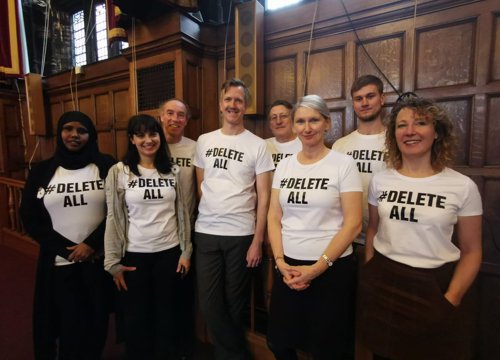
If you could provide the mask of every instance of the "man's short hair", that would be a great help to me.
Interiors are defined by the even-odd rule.
[[[355,80],[351,88],[351,96],[353,96],[354,92],[358,91],[364,87],[370,85],[374,85],[376,86],[378,90],[380,95],[382,95],[384,86],[382,81],[381,80],[381,79],[376,76],[372,75],[363,75]]]
[[[160,104],[159,109],[160,115],[162,115],[166,104],[169,102],[173,101],[177,101],[181,103],[185,106],[186,110],[186,115],[185,113],[186,119],[190,120],[191,118],[191,114],[189,106],[182,100],[177,98],[171,98],[161,103]]]
[[[249,90],[245,83],[239,79],[235,78],[231,79],[229,79],[224,82],[221,88],[220,97],[221,101],[223,99],[223,95],[228,91],[230,87],[243,87],[245,104],[248,104],[249,95]]]
[[[276,100],[276,101],[272,103],[269,109],[269,112],[273,107],[278,106],[282,106],[286,107],[289,111],[293,110],[293,105],[292,105],[288,102],[284,100]]]

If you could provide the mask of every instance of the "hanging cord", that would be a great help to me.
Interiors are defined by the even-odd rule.
[[[89,11],[89,17],[87,26],[85,34],[86,37],[87,35],[87,40],[85,41],[85,45],[88,40],[89,35],[90,37],[88,30],[89,30],[90,22],[92,17],[93,11],[93,0],[91,0],[91,3]],[[94,22],[94,28],[95,26],[95,20]],[[92,28],[91,33],[93,30]]]
[[[416,34],[416,26],[417,8],[417,4],[418,0],[415,0],[414,10],[413,25],[413,31],[414,37]],[[411,51],[411,69],[414,69],[415,63],[414,55],[414,51],[415,45],[413,45]]]
[[[72,78],[74,67],[72,66],[71,68],[70,75],[69,88],[70,86],[71,97],[73,105],[74,110],[76,107],[75,108],[75,104],[72,88]],[[76,74],[75,75],[76,77]]]
[[[75,98],[76,106],[76,110],[79,111],[79,103],[78,99],[77,84],[78,76],[75,71]],[[73,107],[75,110],[75,103],[73,103]]]
[[[224,50],[224,66],[223,70],[224,74],[224,83],[226,80],[226,72],[227,74],[226,65],[226,60],[227,42],[229,25],[231,13],[232,3],[232,1],[228,2],[230,3],[228,18],[227,22],[225,39]]]
[[[41,73],[40,73],[42,77],[44,76],[44,72],[46,53],[47,48],[48,34],[50,19],[50,0],[47,0],[45,4],[46,4],[45,14],[44,33],[44,38],[42,54],[41,69]]]
[[[132,20],[132,39],[133,43],[132,50],[132,57],[134,76],[134,83],[135,105],[135,113],[137,116],[138,112],[138,93],[137,72],[137,68],[136,49],[135,28],[135,17],[133,17]]]
[[[309,59],[311,50],[313,33],[316,16],[319,3],[319,0],[317,0],[314,14],[311,27],[310,35],[309,46],[306,64],[305,71],[305,76],[304,81],[303,92],[302,96],[305,96],[306,86],[306,85],[308,81],[308,77]]]
[[[369,54],[360,38],[354,25],[346,8],[343,0],[340,0],[341,3],[345,11],[349,23],[353,30],[358,41],[362,47],[364,51],[376,68],[389,84],[399,97],[400,93],[389,80],[378,66],[373,59]]]
[[[14,82],[16,86],[18,93],[18,97],[20,109],[20,113],[21,125],[23,141],[24,151],[24,155],[28,154],[27,153],[27,142],[25,129],[24,124],[23,111],[21,95],[20,90],[18,84],[18,80],[14,78]]]

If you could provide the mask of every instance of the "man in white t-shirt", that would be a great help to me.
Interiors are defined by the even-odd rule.
[[[275,166],[283,159],[299,152],[302,150],[302,144],[295,133],[293,132],[292,125],[293,121],[291,114],[293,107],[291,104],[284,100],[277,100],[272,105],[269,113],[270,127],[274,137],[266,139],[267,145],[272,155]]]
[[[351,93],[353,101],[353,107],[359,121],[358,129],[335,142],[332,149],[339,152],[351,155],[356,162],[362,180],[363,188],[363,226],[362,231],[354,241],[355,243],[364,245],[368,220],[368,199],[367,201],[369,183],[374,174],[384,169],[385,137],[385,125],[383,124],[381,115],[382,107],[385,103],[385,96],[383,93],[383,83],[378,77],[371,75],[363,75],[354,82],[351,88]]]
[[[178,165],[181,169],[180,176],[184,198],[188,206],[190,215],[191,229],[194,229],[196,200],[196,178],[195,167],[193,163],[196,150],[196,141],[183,136],[185,128],[190,118],[190,113],[188,105],[179,99],[173,98],[162,103],[159,108],[160,118],[165,135],[168,144],[172,162]],[[183,280],[178,294],[176,294],[178,311],[176,313],[178,319],[175,323],[180,324],[177,335],[179,341],[172,341],[178,348],[173,351],[176,351],[181,359],[191,357],[196,339],[195,330],[194,295],[194,276],[189,273]]]
[[[244,325],[244,305],[249,294],[247,286],[250,275],[250,268],[258,266],[262,258],[262,246],[269,204],[270,172],[275,168],[265,141],[245,129],[243,120],[248,104],[249,91],[243,82],[236,78],[223,83],[219,105],[223,118],[223,125],[221,129],[202,135],[198,139],[195,160],[198,188],[200,197],[199,212],[195,227],[196,261],[197,280],[200,305],[215,346],[217,359],[247,360],[251,358],[245,338]]]

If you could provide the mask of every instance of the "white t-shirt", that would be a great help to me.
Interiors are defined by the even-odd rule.
[[[302,144],[298,137],[291,141],[284,143],[279,143],[274,136],[273,138],[266,139],[267,146],[272,156],[275,166],[277,166],[280,161],[285,158],[296,154],[302,150]]]
[[[128,240],[126,248],[127,252],[148,253],[153,253],[173,248],[179,244],[177,229],[177,219],[175,211],[176,192],[175,187],[175,178],[173,174],[161,174],[155,169],[146,169],[138,164],[138,170],[142,176],[138,177],[130,171],[128,167],[124,165],[124,170],[119,174],[118,179],[119,186],[125,190],[125,200],[128,208],[129,222]]]
[[[194,165],[199,168],[204,169],[204,179],[201,185],[202,195],[199,206],[199,212],[195,228],[196,232],[214,235],[241,236],[250,235],[255,233],[256,204],[257,196],[255,186],[256,175],[274,170],[274,165],[265,141],[247,130],[236,136],[223,135],[220,129],[200,136],[197,143],[197,148]]]
[[[191,228],[194,228],[195,217],[194,212],[196,204],[196,185],[195,168],[193,162],[196,150],[196,141],[190,139],[182,136],[182,140],[175,144],[168,144],[172,158],[171,161],[181,167],[180,177],[180,181],[182,181],[182,188],[184,196],[184,199],[189,209],[191,222]]]
[[[336,141],[332,147],[333,150],[352,156],[356,162],[358,170],[360,174],[363,186],[363,222],[362,230],[354,242],[365,245],[366,230],[368,225],[369,216],[368,209],[368,189],[370,181],[374,174],[385,169],[384,157],[385,149],[385,132],[380,134],[372,135],[362,135],[356,130],[350,134]]]
[[[315,164],[303,165],[298,162],[297,154],[282,160],[276,170],[272,188],[280,190],[279,198],[283,213],[282,222],[282,238],[284,254],[289,257],[300,260],[318,260],[322,255],[334,237],[342,229],[344,219],[341,205],[340,194],[346,192],[362,192],[361,180],[354,161],[348,156],[331,150],[329,154]],[[353,252],[350,244],[341,257],[347,256]]]
[[[414,178],[403,176],[393,169],[388,170],[375,174],[370,184],[368,201],[371,205],[377,206],[380,220],[377,234],[374,239],[374,248],[383,255],[393,260],[413,267],[424,268],[436,268],[448,262],[457,261],[460,257],[460,250],[451,242],[454,225],[458,222],[458,216],[473,216],[482,214],[482,205],[481,198],[476,185],[471,179],[449,168],[445,168],[441,173],[425,178]]]
[[[44,205],[48,212],[51,218],[53,229],[76,244],[83,242],[100,224],[106,216],[106,200],[104,182],[100,177],[98,167],[94,164],[90,164],[82,169],[74,170],[68,170],[62,167],[57,168],[47,188],[43,199]],[[67,260],[60,256],[56,256],[55,265],[66,265],[74,263]]]

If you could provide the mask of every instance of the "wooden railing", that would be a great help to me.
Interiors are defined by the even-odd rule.
[[[38,245],[30,237],[26,235],[19,214],[19,209],[22,198],[22,191],[25,182],[4,177],[0,177],[0,242],[8,246],[21,251],[30,256],[36,257],[38,252]]]

